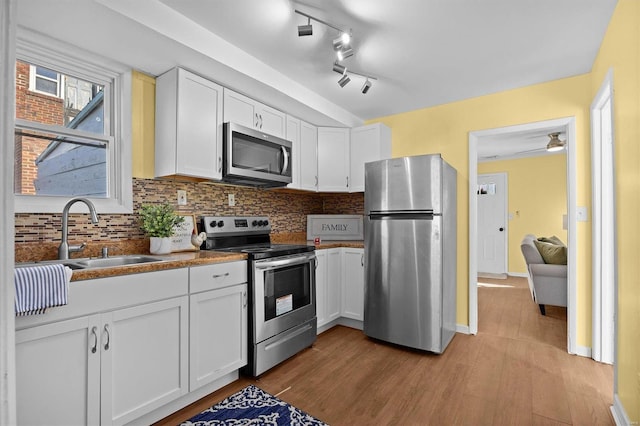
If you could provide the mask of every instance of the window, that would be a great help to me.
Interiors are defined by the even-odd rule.
[[[64,205],[70,198],[79,196],[91,198],[100,212],[127,213],[132,209],[130,143],[128,138],[130,125],[130,72],[92,54],[70,46],[63,46],[34,34],[18,37],[16,69],[16,108],[14,190],[16,197],[16,212],[61,212]]]
[[[29,89],[32,91],[52,95],[52,96],[61,97],[61,90],[60,90],[62,83],[61,81],[62,75],[50,69],[40,66],[31,65],[29,72]]]

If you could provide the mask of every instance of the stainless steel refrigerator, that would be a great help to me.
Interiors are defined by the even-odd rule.
[[[364,331],[367,336],[408,347],[439,353],[443,352],[455,334],[456,322],[456,274],[457,264],[456,241],[456,171],[437,154],[388,159],[365,164],[365,292]]]

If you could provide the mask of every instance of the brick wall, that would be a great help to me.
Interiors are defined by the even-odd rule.
[[[64,115],[63,100],[54,96],[29,91],[29,79],[30,65],[17,60],[16,67],[16,118],[40,122],[40,123],[64,125]],[[38,176],[35,161],[40,153],[48,146],[50,140],[23,136],[16,136],[15,145],[15,189],[17,193],[28,194],[35,194],[34,180]]]

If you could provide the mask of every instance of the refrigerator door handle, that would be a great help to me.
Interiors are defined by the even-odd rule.
[[[439,216],[438,214],[434,214],[432,210],[418,210],[414,211],[389,211],[385,212],[377,211],[373,211],[368,214],[369,220],[414,220],[418,219],[427,220],[433,220],[434,216]]]

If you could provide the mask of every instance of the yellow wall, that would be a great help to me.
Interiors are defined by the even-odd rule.
[[[139,178],[154,178],[155,140],[155,78],[142,73],[134,71],[132,77],[132,176]]]
[[[567,209],[566,154],[509,160],[485,162],[478,164],[478,174],[485,174],[503,172],[507,173],[508,193],[508,210],[512,217],[508,224],[508,272],[526,273],[526,266],[519,246],[524,235],[531,234],[538,236],[550,236],[555,235],[567,243],[567,232],[562,229],[562,215],[566,214]]]
[[[380,118],[375,120],[384,123],[392,129],[392,156],[400,156],[439,153],[458,171],[458,249],[457,323],[468,325],[468,132],[572,116],[576,118],[577,158],[577,204],[590,207],[590,163],[589,114],[591,78],[587,74],[470,99],[438,106]],[[578,300],[577,313],[577,345],[591,346],[591,222],[580,222],[578,226],[577,281]]]
[[[614,137],[617,223],[618,285],[617,383],[617,393],[631,422],[640,422],[640,232],[640,2],[636,0],[619,0],[605,37],[593,67],[591,77],[591,97],[595,96],[609,69],[613,69],[613,83]]]

